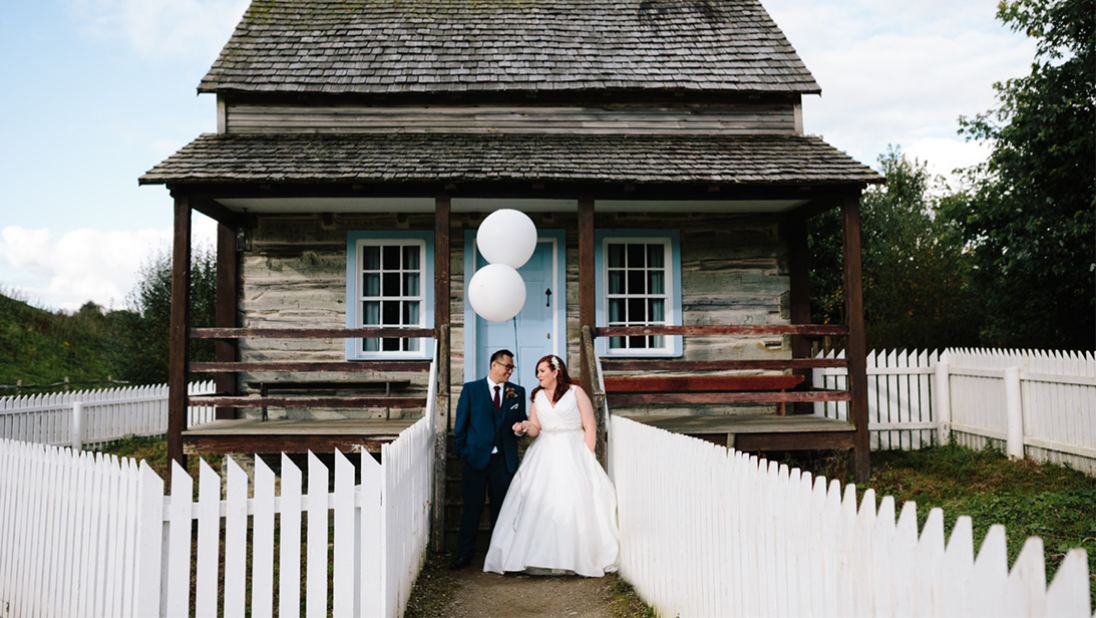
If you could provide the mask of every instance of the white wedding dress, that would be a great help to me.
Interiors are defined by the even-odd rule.
[[[484,571],[498,573],[524,571],[528,569],[566,571],[597,578],[617,569],[619,550],[619,530],[617,525],[615,491],[609,478],[585,443],[576,395],[574,385],[553,407],[542,389],[533,401],[542,431],[528,449],[505,497],[484,563]]]

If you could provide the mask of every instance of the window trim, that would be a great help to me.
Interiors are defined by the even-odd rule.
[[[387,231],[352,231],[347,234],[346,307],[346,328],[362,328],[362,314],[359,299],[361,294],[362,253],[358,247],[368,244],[419,244],[422,248],[422,306],[420,310],[420,326],[424,328],[434,328],[434,231],[391,230]],[[428,360],[432,358],[434,338],[422,337],[418,351],[384,351],[366,352],[361,349],[361,338],[346,338],[345,343],[345,359],[350,360]]]
[[[648,242],[655,240],[668,242],[670,249],[670,261],[668,265],[666,286],[668,301],[666,324],[676,326],[682,325],[680,232],[676,230],[622,229],[596,229],[595,234],[595,292],[596,296],[595,319],[599,327],[607,326],[607,291],[608,269],[606,256],[608,244],[631,241]],[[625,349],[609,349],[608,338],[598,337],[596,341],[598,354],[604,357],[621,358],[677,358],[683,355],[682,336],[666,336],[666,347],[655,350]]]

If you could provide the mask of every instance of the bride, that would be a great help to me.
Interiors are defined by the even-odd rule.
[[[513,424],[514,432],[537,438],[528,449],[503,502],[485,560],[484,571],[500,573],[533,569],[571,572],[588,577],[598,577],[617,569],[619,546],[615,492],[610,480],[593,454],[596,442],[596,424],[592,404],[586,393],[572,382],[560,357],[549,355],[538,361],[536,374],[540,384],[533,392],[529,420]]]

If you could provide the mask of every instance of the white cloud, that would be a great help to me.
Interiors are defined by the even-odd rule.
[[[996,106],[992,83],[1026,73],[1034,53],[1034,45],[1021,35],[1011,32],[994,18],[997,0],[899,2],[895,0],[763,0],[777,24],[781,27],[823,89],[823,96],[804,98],[804,123],[806,132],[823,136],[827,141],[870,166],[892,143],[911,153],[915,148],[933,169],[951,170],[954,161],[970,164],[965,156],[989,151],[980,145],[964,145],[957,133],[959,115],[971,116]],[[937,162],[930,159],[937,155],[947,160]]]
[[[14,290],[33,304],[55,309],[75,310],[90,300],[106,307],[121,308],[135,285],[140,268],[156,251],[169,249],[172,241],[171,230],[104,231],[85,228],[69,231],[57,238],[53,237],[48,229],[30,229],[10,225],[0,230],[0,280],[6,279],[0,287]],[[217,224],[202,216],[194,216],[194,243],[211,245]]]
[[[105,42],[123,41],[141,54],[156,57],[168,56],[213,58],[225,43],[248,5],[248,0],[72,0],[74,16],[82,23],[85,33],[95,39]]]
[[[988,144],[981,142],[965,141],[959,138],[948,139],[938,138],[925,138],[914,142],[902,150],[907,156],[926,162],[930,173],[942,176],[948,179],[953,178],[951,173],[954,169],[969,167],[986,160],[990,152],[990,148]]]

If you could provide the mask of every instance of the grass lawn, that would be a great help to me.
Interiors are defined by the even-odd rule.
[[[1092,605],[1096,608],[1096,479],[1062,466],[1025,461],[1011,461],[994,450],[975,451],[954,445],[915,451],[893,451],[872,453],[873,476],[870,483],[857,486],[860,491],[873,487],[878,499],[886,495],[894,496],[898,510],[905,501],[916,501],[920,529],[932,508],[939,507],[944,510],[946,535],[950,533],[957,518],[965,514],[972,517],[976,552],[991,524],[1002,524],[1006,526],[1010,567],[1028,536],[1038,536],[1043,539],[1049,583],[1069,548],[1080,547],[1088,552]],[[164,478],[167,470],[166,441],[158,438],[133,438],[107,446],[103,451],[144,460]],[[844,455],[820,454],[816,456],[788,459],[786,463],[832,478],[847,478]],[[218,472],[223,456],[216,455],[206,459]],[[187,467],[191,475],[197,476],[197,457],[191,457]],[[438,568],[437,579],[445,579]]]

